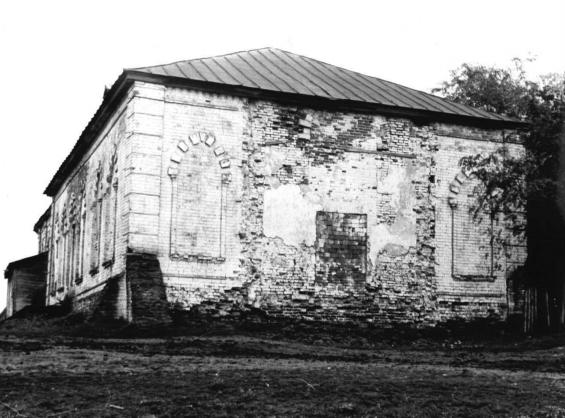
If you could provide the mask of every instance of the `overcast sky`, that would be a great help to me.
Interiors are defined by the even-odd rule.
[[[123,68],[158,64],[268,46],[277,47],[428,92],[448,77],[449,71],[466,62],[494,65],[508,65],[513,57],[537,56],[537,61],[528,67],[533,77],[544,73],[565,71],[565,1],[431,1],[278,1],[123,1],[5,1],[0,2],[0,77],[2,81],[0,103],[0,171],[2,204],[0,208],[0,267],[2,271],[10,261],[36,254],[37,242],[32,227],[51,201],[41,193],[101,102],[104,86],[112,84]],[[5,305],[5,280],[0,280],[0,311]]]

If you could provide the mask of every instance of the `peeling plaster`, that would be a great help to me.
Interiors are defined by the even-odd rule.
[[[304,245],[313,246],[316,238],[315,219],[316,210],[347,212],[366,213],[368,217],[369,258],[373,265],[377,265],[379,253],[385,252],[391,256],[399,256],[407,253],[410,247],[416,246],[416,214],[413,209],[417,204],[412,181],[422,174],[419,167],[411,165],[404,166],[390,165],[387,174],[378,182],[377,189],[378,194],[332,196],[333,187],[344,180],[340,170],[328,171],[326,167],[309,167],[309,178],[316,178],[320,181],[315,192],[311,186],[288,184],[283,185],[276,179],[276,173],[284,163],[292,162],[287,152],[281,150],[269,149],[266,153],[263,173],[268,177],[271,187],[265,193],[263,225],[264,235],[268,237],[280,237],[287,245],[296,246]],[[379,217],[378,201],[387,199],[393,219],[393,223],[385,224]],[[349,170],[349,164],[343,164]]]
[[[312,193],[303,194],[300,185],[282,185],[275,189],[265,191],[264,204],[263,231],[265,236],[272,237],[280,237],[287,245],[296,246],[303,244],[310,246],[314,245],[316,236],[315,219],[316,211],[321,210],[322,206],[317,195]]]
[[[390,195],[390,205],[395,216],[393,224],[385,224],[371,225],[369,229],[370,254],[371,260],[375,263],[379,253],[386,252],[392,256],[398,256],[407,253],[409,248],[415,246],[417,237],[416,228],[416,214],[413,209],[416,205],[416,199],[411,182],[419,173],[416,167],[410,165],[406,166],[391,166],[387,175],[379,184],[378,189],[380,193]]]
[[[286,153],[273,147],[269,147],[263,150],[264,157],[264,161],[262,169],[262,174],[265,176],[271,176],[275,174],[280,169],[287,159]]]

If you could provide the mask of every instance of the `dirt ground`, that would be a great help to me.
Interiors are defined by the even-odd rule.
[[[393,330],[386,334],[339,328],[318,330],[296,327],[250,329],[208,325],[165,335],[153,332],[141,332],[119,327],[103,335],[67,322],[24,320],[0,324],[0,417],[159,417],[204,416],[225,417],[242,416],[255,417],[312,416],[447,417],[458,416],[565,417],[565,335],[533,338],[504,336],[463,338],[459,336],[396,336]]]

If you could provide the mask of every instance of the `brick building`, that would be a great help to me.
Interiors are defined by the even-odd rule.
[[[461,157],[508,146],[516,154],[522,149],[514,134],[520,123],[512,119],[447,101],[425,93],[277,49],[268,48],[124,71],[104,97],[102,104],[47,187],[46,194],[53,198],[49,215],[37,228],[49,251],[46,300],[50,305],[69,295],[75,299],[75,308],[132,320],[165,319],[169,308],[192,309],[215,315],[230,315],[252,307],[272,316],[341,321],[363,321],[380,324],[407,323],[426,325],[457,317],[503,316],[520,309],[515,292],[508,285],[509,277],[525,260],[525,245],[507,233],[502,215],[474,217],[471,213],[475,181],[457,165]]]

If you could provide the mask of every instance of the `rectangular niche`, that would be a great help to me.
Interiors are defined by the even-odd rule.
[[[328,284],[348,286],[363,286],[366,281],[367,237],[367,214],[331,212],[317,211],[316,216],[316,272],[315,279],[317,284]]]
[[[490,281],[494,280],[494,273],[493,222],[489,213],[481,213],[475,218],[472,212],[472,207],[467,203],[461,203],[456,208],[452,208],[452,275],[455,280],[478,281]]]

